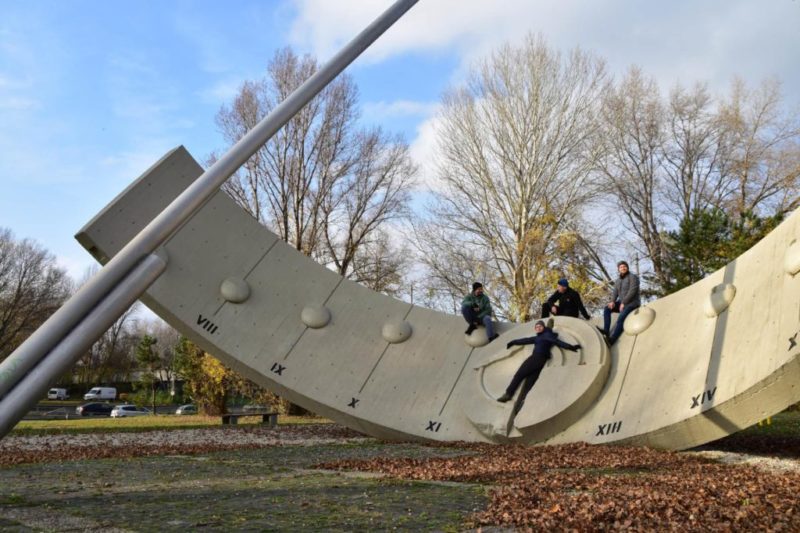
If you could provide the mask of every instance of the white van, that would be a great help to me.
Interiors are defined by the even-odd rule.
[[[47,400],[65,400],[69,398],[67,391],[67,389],[63,388],[50,388],[47,394]]]
[[[83,396],[84,400],[115,400],[117,393],[116,388],[110,387],[94,387]]]

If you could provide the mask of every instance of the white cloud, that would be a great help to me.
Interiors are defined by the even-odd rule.
[[[418,182],[419,186],[425,189],[436,190],[440,190],[441,185],[437,177],[436,132],[439,119],[436,114],[432,114],[431,116],[419,124],[417,128],[417,134],[410,146],[410,154],[412,158],[419,166],[419,171]]]
[[[162,147],[175,145],[183,134],[195,126],[195,116],[186,112],[186,99],[178,80],[155,67],[151,59],[151,51],[131,51],[113,56],[109,61],[106,81],[110,110],[120,123],[125,125],[124,130],[114,129],[124,133],[126,143],[135,146],[137,151],[147,151],[154,146]]]
[[[6,122],[0,116],[0,121],[7,123],[9,130],[0,131],[0,176],[6,188],[14,183],[32,185],[74,184],[80,182],[85,176],[85,169],[80,158],[68,158],[64,148],[50,149],[43,148],[53,144],[53,138],[48,133],[26,125],[22,119]]]
[[[362,105],[363,115],[377,121],[393,118],[402,117],[424,117],[433,114],[438,107],[438,102],[422,102],[407,100],[399,100],[391,102],[382,101],[376,102],[367,102]]]
[[[686,84],[705,79],[716,90],[724,89],[736,73],[753,84],[775,74],[786,81],[788,95],[800,99],[800,72],[797,68],[797,51],[800,47],[800,33],[796,30],[800,15],[800,2],[787,0],[756,2],[745,0],[711,0],[701,3],[685,0],[663,3],[644,3],[633,0],[602,0],[578,3],[555,0],[430,0],[419,2],[366,52],[363,60],[374,62],[403,53],[456,53],[461,62],[461,72],[475,59],[484,55],[503,42],[516,41],[528,32],[541,33],[553,45],[563,50],[577,46],[594,51],[607,59],[614,73],[622,73],[630,64],[637,64],[656,77],[665,89],[679,80]],[[294,0],[298,14],[290,33],[293,43],[314,53],[321,58],[328,58],[391,4],[390,0],[367,2],[360,0]]]
[[[529,3],[523,0],[497,0],[492,2],[451,0],[420,1],[377,41],[365,54],[366,60],[377,61],[397,53],[465,46],[476,37],[480,39],[504,29],[494,23],[503,17],[504,12]],[[335,2],[323,0],[295,0],[299,14],[290,31],[291,40],[297,45],[310,49],[319,57],[328,58],[363,29],[393,3],[387,0],[368,2],[361,0],[342,0]],[[487,31],[482,33],[475,30],[485,24]]]
[[[235,38],[236,32],[231,32],[229,28],[223,28],[193,10],[179,9],[173,21],[176,32],[188,43],[194,48],[197,62],[200,68],[210,74],[223,74],[231,71],[232,58],[238,53],[243,53],[236,46],[237,42]]]
[[[87,252],[79,252],[75,255],[69,254],[61,254],[56,256],[56,260],[58,265],[66,270],[70,277],[77,282],[80,282],[90,270],[94,266],[98,265],[97,261]]]
[[[37,99],[21,97],[10,97],[6,98],[0,99],[0,109],[15,111],[19,111],[37,109],[41,107],[41,102]]]
[[[31,85],[31,79],[23,73],[18,71],[13,74],[7,74],[0,73],[0,90],[7,91],[16,90],[20,91],[28,89]]]
[[[123,150],[106,156],[98,160],[97,172],[104,176],[107,180],[116,182],[124,186],[131,182],[153,165],[170,150],[180,144],[167,138],[153,139],[148,142],[143,142],[134,150]]]
[[[243,79],[237,78],[235,79],[222,79],[217,81],[211,86],[199,92],[200,99],[205,103],[216,105],[221,105],[232,101],[237,95],[242,87]]]

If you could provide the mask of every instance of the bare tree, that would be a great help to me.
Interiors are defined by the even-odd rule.
[[[417,292],[417,300],[425,306],[449,312],[457,313],[466,287],[476,280],[487,282],[489,275],[486,269],[491,263],[491,258],[481,246],[468,242],[469,235],[454,235],[455,231],[441,221],[427,220],[414,225],[415,238],[414,242],[419,252],[420,260],[426,268],[425,277],[418,283],[424,290]]]
[[[377,128],[366,130],[358,128],[357,89],[350,76],[341,75],[308,104],[261,149],[224,185],[224,190],[246,210],[298,250],[336,269],[340,274],[367,281],[376,277],[363,277],[356,272],[356,261],[363,248],[380,240],[379,231],[388,223],[405,215],[409,198],[408,192],[416,169],[409,156],[407,144],[399,138],[389,136]],[[231,105],[223,107],[218,114],[217,122],[226,140],[233,144],[318,69],[317,61],[309,56],[299,57],[287,48],[276,53],[269,65],[267,75],[263,80],[245,83]],[[372,247],[370,255],[379,250],[386,255],[374,264],[393,264],[394,247]]]
[[[361,243],[352,261],[352,279],[376,291],[398,297],[403,296],[407,294],[405,283],[411,265],[411,252],[406,245],[393,245],[392,240],[387,232],[383,230],[374,233],[371,238]]]
[[[168,382],[172,384],[177,376],[176,363],[176,346],[180,343],[181,335],[172,326],[159,319],[155,321],[148,323],[147,328],[151,335],[159,341],[154,347],[159,361],[159,380],[163,382]]]
[[[410,178],[417,171],[410,158],[407,145],[399,138],[389,139],[379,128],[359,133],[355,138],[360,149],[356,162],[351,169],[350,179],[341,180],[332,194],[325,198],[323,224],[327,256],[339,273],[345,275],[355,271],[355,261],[360,250],[371,243],[373,236],[380,242],[380,246],[373,246],[369,254],[373,256],[380,251],[387,258],[392,253],[388,240],[375,233],[388,223],[404,218],[408,213]],[[375,275],[362,277],[363,282],[375,279]],[[387,262],[386,259],[380,259],[372,266]]]
[[[436,194],[428,229],[419,228],[424,259],[434,282],[449,289],[455,298],[474,278],[488,281],[500,314],[514,320],[527,320],[567,267],[565,248],[580,247],[580,240],[571,235],[597,188],[591,170],[597,130],[596,118],[599,100],[608,83],[603,60],[577,49],[564,56],[547,46],[541,37],[528,36],[519,47],[503,46],[474,68],[467,83],[444,97],[438,132],[438,175],[442,190]]]
[[[135,348],[139,341],[137,333],[138,322],[135,317],[140,304],[136,302],[123,313],[112,325],[89,349],[78,361],[73,369],[74,379],[81,385],[89,386],[98,384],[125,381],[130,381],[136,366],[134,354]],[[82,285],[87,282],[95,275],[99,268],[95,265],[87,269],[79,284]]]
[[[633,68],[604,98],[602,121],[604,145],[598,155],[598,168],[605,181],[611,206],[636,237],[637,247],[650,262],[657,292],[668,292],[673,285],[666,259],[670,251],[664,235],[709,209],[720,209],[729,217],[782,215],[797,207],[800,172],[800,120],[782,109],[779,83],[767,80],[755,91],[748,91],[741,81],[735,80],[728,99],[712,99],[704,85],[699,84],[690,90],[677,86],[665,104],[654,81],[646,78],[639,69]]]
[[[602,148],[598,151],[597,168],[604,178],[614,214],[626,223],[643,247],[642,251],[651,261],[658,285],[666,285],[668,276],[664,264],[666,249],[662,240],[664,205],[659,195],[662,190],[663,147],[665,135],[665,111],[657,85],[653,79],[647,79],[639,69],[633,67],[619,84],[609,88],[603,100],[602,113]]]
[[[57,266],[55,257],[38,244],[28,239],[17,241],[9,229],[0,228],[0,360],[4,359],[12,352],[56,310],[72,292],[72,283],[65,271]]]
[[[755,90],[748,90],[743,81],[736,78],[732,84],[730,97],[722,102],[720,112],[720,121],[729,139],[729,150],[727,164],[732,180],[731,193],[726,200],[726,206],[729,213],[736,214],[765,212],[769,214],[785,214],[796,208],[799,202],[798,191],[800,175],[800,117],[795,113],[789,113],[783,107],[780,84],[776,79],[766,80]]]
[[[74,372],[77,382],[86,385],[126,381],[130,381],[136,366],[133,357],[133,351],[138,340],[134,333],[136,309],[138,303],[125,311],[77,362]]]
[[[672,218],[677,221],[688,218],[693,211],[721,205],[724,198],[731,193],[731,182],[727,160],[729,156],[729,135],[720,120],[716,103],[704,84],[698,84],[691,91],[677,85],[671,93],[667,110],[667,133],[664,140],[664,195]]]

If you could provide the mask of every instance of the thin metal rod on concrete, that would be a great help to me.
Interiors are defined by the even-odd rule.
[[[118,283],[112,291],[41,361],[0,401],[0,436],[7,434],[26,413],[43,397],[53,381],[68,371],[78,358],[88,350],[98,337],[110,327],[166,269],[166,261],[157,255],[153,254],[144,258],[125,279]]]
[[[6,359],[0,363],[0,399],[48,352],[122,279],[141,258],[155,250],[216,192],[220,186],[305,105],[419,0],[398,0],[347,45],[325,65],[300,86],[250,131],[159,214],[87,283]]]

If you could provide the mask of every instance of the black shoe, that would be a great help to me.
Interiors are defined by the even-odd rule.
[[[511,396],[506,393],[504,393],[501,397],[496,400],[501,403],[505,403],[511,400],[512,398]]]
[[[474,324],[470,324],[466,331],[463,333],[466,335],[472,335],[472,332],[476,330],[479,327]]]
[[[495,334],[490,337],[489,336],[488,342],[492,342],[494,340],[499,337],[499,334]]]
[[[600,327],[601,326],[596,326],[596,328],[603,336],[607,338],[609,334],[608,333],[605,329]]]

